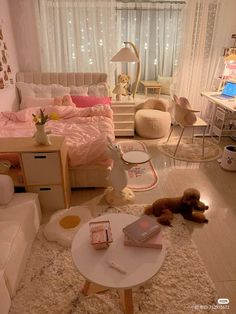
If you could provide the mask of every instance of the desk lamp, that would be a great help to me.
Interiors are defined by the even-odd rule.
[[[129,41],[123,43],[126,45],[118,51],[118,53],[113,56],[111,60],[113,62],[136,62],[137,64],[137,69],[135,81],[132,93],[133,97],[134,98],[137,91],[138,84],[140,79],[140,59],[139,54],[135,45],[131,42],[127,42]],[[132,51],[130,47],[127,46],[130,45],[133,49],[135,51]]]

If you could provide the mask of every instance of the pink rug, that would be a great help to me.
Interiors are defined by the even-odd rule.
[[[141,164],[140,164],[134,167],[128,171],[128,188],[132,189],[134,191],[146,191],[154,188],[157,184],[159,179],[157,173],[154,168],[152,161],[151,160],[145,163]],[[128,141],[121,141],[117,143],[121,148],[121,149],[124,153],[126,152],[135,150],[148,152],[147,151],[145,144],[139,141],[136,141],[130,140]]]

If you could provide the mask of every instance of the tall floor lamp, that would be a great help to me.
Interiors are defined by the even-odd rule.
[[[118,53],[113,56],[111,60],[113,62],[136,62],[137,64],[136,76],[135,81],[132,92],[133,98],[135,97],[137,91],[138,85],[140,78],[140,59],[138,51],[135,45],[131,42],[127,42],[129,41],[125,42],[124,41],[125,47],[121,48]],[[135,51],[132,51],[130,47],[127,46],[130,45],[133,49]]]

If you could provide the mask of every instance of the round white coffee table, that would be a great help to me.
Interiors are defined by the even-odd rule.
[[[81,274],[86,280],[83,292],[86,295],[111,288],[117,288],[119,293],[124,307],[125,313],[133,313],[132,288],[144,283],[154,276],[158,272],[162,265],[165,258],[166,247],[164,243],[162,249],[129,247],[124,245],[124,235],[122,229],[127,225],[138,219],[139,217],[127,214],[117,213],[119,214],[109,214],[98,217],[90,221],[110,220],[113,240],[109,248],[100,250],[95,250],[90,243],[89,222],[82,226],[76,234],[72,243],[72,257],[75,265]],[[125,274],[109,266],[110,261],[114,262],[124,269]]]

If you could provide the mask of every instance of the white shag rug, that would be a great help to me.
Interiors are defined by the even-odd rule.
[[[73,264],[70,249],[64,248],[56,243],[47,241],[42,234],[43,226],[41,226],[31,252],[24,275],[16,295],[12,302],[10,314],[107,314],[119,314],[123,313],[116,290],[111,290],[106,292],[85,297],[81,292],[84,282],[83,278],[78,272]],[[160,271],[148,282],[138,287],[133,289],[134,309],[134,313],[147,314],[182,314],[201,313],[197,307],[200,305],[209,306],[215,304],[216,298],[215,288],[199,256],[195,246],[191,240],[184,220],[181,215],[175,215],[173,222],[173,227],[163,227],[163,234],[167,243],[167,253],[166,258]],[[144,205],[128,205],[118,208],[110,208],[105,212],[124,212],[136,215],[142,215]],[[219,313],[215,309],[214,313]],[[205,313],[210,311],[204,310]],[[145,253],[145,248],[142,248]]]
[[[222,155],[222,151],[220,147],[211,140],[205,138],[204,149],[204,158],[202,155],[202,138],[194,138],[193,143],[191,137],[182,137],[178,148],[175,156],[173,156],[179,137],[171,137],[167,144],[165,143],[158,145],[158,149],[164,154],[175,159],[184,161],[195,162],[205,162],[212,161],[218,159]]]

